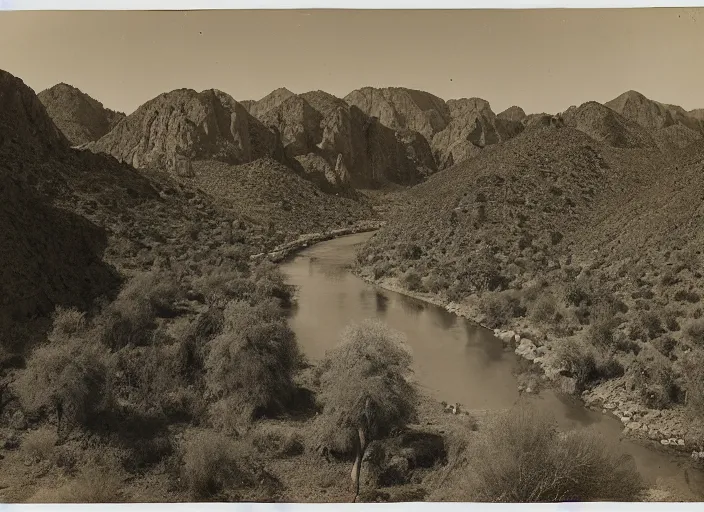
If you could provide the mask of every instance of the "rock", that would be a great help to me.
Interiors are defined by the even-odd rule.
[[[677,441],[677,445],[681,446],[685,446],[685,440],[683,439],[678,439]]]
[[[531,361],[533,361],[537,356],[536,348],[537,348],[531,340],[525,338],[521,338],[515,350],[515,353],[520,356]],[[518,337],[518,335],[515,336]]]
[[[628,429],[633,430],[639,430],[641,427],[641,423],[636,421],[632,421],[628,423],[627,422],[626,426]]]
[[[604,404],[604,408],[611,411],[612,409],[613,411],[616,407],[616,404],[615,404],[611,402],[608,402]]]
[[[664,439],[660,440],[660,442],[661,444],[666,446],[670,444],[670,441],[667,439]]]

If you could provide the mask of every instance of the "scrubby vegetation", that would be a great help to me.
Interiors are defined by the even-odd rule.
[[[574,431],[560,433],[549,418],[539,415],[522,405],[496,417],[473,441],[462,448],[447,468],[447,477],[436,494],[441,500],[444,495],[454,500],[519,503],[534,502],[593,501],[636,501],[643,489],[643,484],[632,461],[604,443],[598,434],[587,431]]]

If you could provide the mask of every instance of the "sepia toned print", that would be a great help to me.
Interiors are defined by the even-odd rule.
[[[469,502],[700,501],[704,495],[704,239],[704,99],[701,94],[702,9],[635,9],[631,10],[395,11],[0,12],[0,45],[14,49],[0,59],[0,494],[2,502],[84,503],[197,502]]]

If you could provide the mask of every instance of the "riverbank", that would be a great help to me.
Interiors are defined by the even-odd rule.
[[[251,256],[252,261],[259,261],[266,259],[272,262],[277,263],[281,262],[297,252],[314,244],[334,239],[339,237],[367,232],[375,231],[383,227],[385,221],[368,220],[359,222],[352,226],[318,233],[313,233],[301,235],[298,239],[278,246],[268,253],[261,253]]]
[[[626,379],[622,377],[604,382],[579,394],[575,379],[565,375],[554,349],[561,340],[545,332],[524,318],[519,318],[501,329],[493,329],[494,335],[503,342],[505,348],[513,350],[517,355],[529,361],[540,371],[543,379],[567,394],[578,396],[587,408],[615,416],[623,425],[623,433],[626,437],[640,441],[660,451],[664,449],[681,454],[690,454],[697,461],[704,450],[701,433],[694,427],[682,407],[664,410],[648,409],[628,392]],[[406,289],[393,278],[375,279],[355,269],[353,273],[368,283],[390,291],[403,294],[435,305],[490,330],[485,324],[484,317],[477,305],[470,300],[461,304],[447,300],[436,294],[413,292]]]

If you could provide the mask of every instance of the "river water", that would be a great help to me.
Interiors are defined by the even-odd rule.
[[[562,429],[593,428],[605,438],[618,442],[624,451],[632,455],[640,473],[651,486],[670,490],[679,500],[703,499],[704,479],[701,472],[694,469],[685,457],[649,448],[637,442],[623,438],[621,424],[617,419],[585,408],[578,400],[547,389],[536,395],[519,395],[515,371],[519,362],[516,355],[502,348],[502,344],[490,331],[434,305],[397,293],[384,290],[363,281],[350,272],[357,247],[368,239],[373,233],[363,233],[339,238],[311,246],[280,266],[290,283],[296,287],[296,304],[289,321],[305,354],[312,360],[319,360],[337,343],[340,332],[350,323],[374,317],[404,334],[413,354],[414,378],[418,385],[439,401],[459,402],[465,410],[478,409],[496,410],[510,407],[519,400],[527,400],[533,406],[550,413]]]

